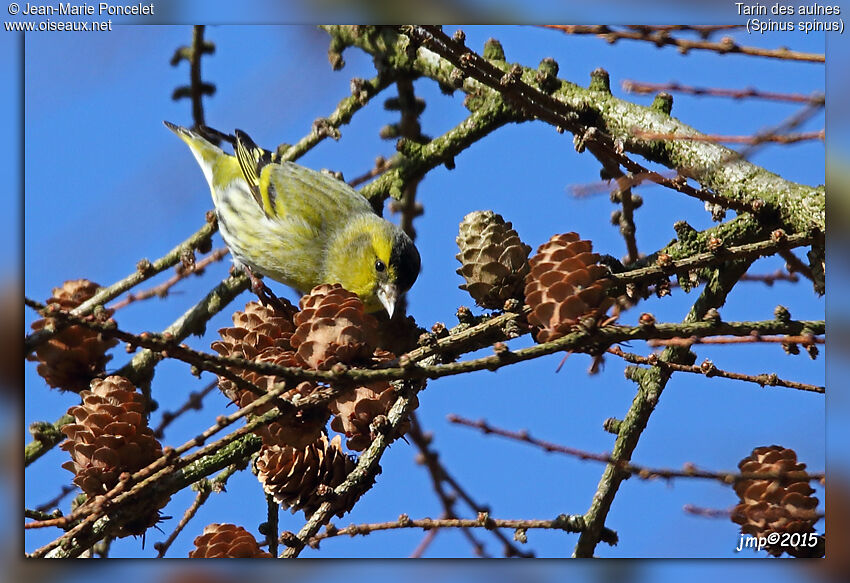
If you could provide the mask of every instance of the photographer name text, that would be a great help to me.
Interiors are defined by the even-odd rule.
[[[120,5],[101,2],[96,5],[87,3],[76,4],[70,3],[58,3],[54,5],[26,3],[19,14],[30,16],[101,16],[105,15],[114,16],[128,16],[155,15],[154,3],[129,5]]]

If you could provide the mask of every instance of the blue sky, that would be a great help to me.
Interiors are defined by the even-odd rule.
[[[190,125],[189,101],[172,102],[170,92],[188,81],[188,65],[168,66],[173,49],[192,40],[189,26],[121,26],[107,35],[28,35],[26,47],[26,180],[24,254],[25,294],[42,302],[62,280],[85,277],[106,285],[128,274],[142,256],[154,260],[197,229],[211,204],[203,177],[185,146],[161,125],[161,120]],[[454,413],[594,452],[610,451],[614,439],[601,429],[604,418],[624,415],[634,394],[634,385],[622,377],[623,364],[609,357],[602,375],[587,377],[588,357],[572,356],[558,374],[559,354],[494,372],[485,372],[433,381],[420,397],[419,416],[447,468],[477,499],[492,506],[494,516],[540,518],[586,511],[603,466],[556,456],[448,424],[446,414]],[[598,181],[598,162],[588,154],[575,154],[571,138],[540,122],[501,128],[456,158],[456,169],[435,168],[420,185],[419,196],[427,212],[415,222],[424,270],[410,294],[410,312],[425,328],[439,320],[453,325],[456,306],[473,304],[458,286],[455,237],[458,223],[469,211],[491,208],[513,222],[523,240],[535,249],[553,234],[574,230],[593,241],[595,250],[620,257],[625,253],[622,239],[607,219],[614,208],[605,194],[577,199],[567,187]],[[226,132],[238,126],[265,147],[298,140],[348,92],[350,78],[374,75],[369,56],[350,48],[345,54],[346,68],[333,73],[326,61],[327,35],[313,28],[266,26],[211,26],[206,31],[217,52],[203,61],[203,79],[218,85],[217,95],[205,101],[207,123]],[[825,468],[824,399],[819,395],[682,374],[670,382],[633,458],[638,464],[674,468],[691,461],[706,469],[729,470],[755,446],[777,443],[793,448],[814,472]],[[596,66],[608,69],[614,94],[647,105],[652,98],[626,95],[619,86],[624,79],[804,93],[824,90],[823,66],[695,52],[684,58],[674,50],[627,42],[611,45],[591,37],[574,38],[534,27],[465,27],[468,45],[479,50],[490,35],[502,40],[508,60],[532,66],[550,55],[560,63],[560,77],[585,86]],[[672,484],[631,480],[623,484],[607,523],[621,535],[618,548],[598,547],[599,556],[652,557],[733,557],[738,532],[731,522],[693,517],[681,511],[685,503],[724,509],[734,504],[734,492],[716,483],[680,480]],[[397,441],[385,455],[378,484],[340,524],[440,515],[425,468],[414,464],[415,447]],[[339,169],[349,179],[371,168],[375,155],[392,155],[395,145],[378,137],[379,128],[395,119],[380,103],[395,92],[389,88],[343,128],[341,141],[326,140],[298,162],[311,167]],[[672,115],[708,134],[752,134],[793,114],[794,105],[676,96]],[[173,546],[169,556],[186,556],[195,535],[209,522],[237,522],[252,530],[265,519],[265,503],[254,475],[244,471],[229,481],[227,495],[214,495]],[[771,318],[774,305],[785,304],[798,319],[823,319],[824,305],[807,284],[778,283],[772,287],[743,282],[720,312],[726,320]],[[641,188],[645,203],[636,216],[639,249],[650,253],[674,238],[672,223],[683,218],[699,230],[713,224],[701,203],[658,188]],[[824,360],[786,356],[778,346],[699,348],[699,359],[711,357],[720,368],[750,373],[776,372],[780,377],[824,384]],[[152,300],[121,310],[115,318],[128,331],[158,330],[170,323],[227,274],[226,261],[181,284],[167,301]],[[764,148],[753,160],[790,180],[816,185],[824,182],[823,143]],[[412,531],[326,541],[322,553],[305,552],[304,556],[407,556],[423,536]],[[446,97],[425,78],[414,85],[428,105],[421,119],[424,133],[434,136],[447,131],[465,117],[461,93]],[[24,503],[30,508],[54,496],[71,475],[58,467],[68,455],[57,448],[27,470]],[[161,411],[174,409],[212,378],[194,379],[184,364],[166,361],[158,368],[153,390]],[[26,369],[25,422],[59,417],[76,398],[47,389],[31,362]],[[202,411],[187,415],[174,424],[164,443],[176,445],[211,423],[227,402],[214,393]],[[673,297],[651,301],[621,318],[632,324],[643,310],[663,321],[680,321],[697,295],[674,290]],[[741,42],[823,53],[823,36],[740,36]],[[543,557],[569,556],[576,536],[532,531],[529,543]],[[470,549],[460,533],[441,532],[428,553],[436,557],[470,556]],[[115,543],[112,556],[153,556],[152,544],[166,536],[152,530],[144,550],[133,538]],[[194,495],[190,491],[174,497],[163,530],[167,535]],[[189,339],[190,346],[207,350],[218,328],[229,324],[229,309],[211,322],[206,337]],[[24,546],[30,550],[57,536],[55,531],[28,532]],[[281,513],[282,529],[298,530],[304,517]],[[773,272],[781,261],[760,261],[753,272]],[[109,366],[117,368],[129,358],[119,348]],[[251,298],[245,293],[231,307],[239,310]],[[801,129],[823,128],[822,116]],[[528,346],[528,337],[511,345]]]

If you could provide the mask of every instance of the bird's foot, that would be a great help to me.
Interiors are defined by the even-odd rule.
[[[256,294],[262,305],[270,307],[277,311],[285,311],[286,307],[285,305],[262,280],[260,277],[253,273],[254,272],[245,265],[244,270],[250,279],[252,292]]]
[[[270,307],[279,312],[285,312],[288,306],[282,302],[266,285],[261,283],[262,287],[259,290],[255,291],[261,303],[266,306]]]

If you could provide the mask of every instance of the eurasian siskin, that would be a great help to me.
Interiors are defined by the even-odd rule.
[[[163,122],[189,146],[209,183],[221,233],[237,265],[285,284],[303,294],[322,283],[338,283],[361,298],[369,312],[380,310],[382,305],[391,317],[398,300],[414,283],[420,270],[420,256],[413,242],[401,229],[375,214],[369,202],[350,186],[330,176],[293,163],[276,161],[271,153],[259,147],[243,132],[235,130],[235,155],[227,154],[196,131]]]

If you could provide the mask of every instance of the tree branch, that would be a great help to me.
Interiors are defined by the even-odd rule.
[[[633,135],[632,128],[687,135],[702,135],[663,111],[633,104],[613,97],[608,90],[586,89],[561,80],[551,95],[537,89],[537,71],[517,66],[512,67],[503,61],[485,59],[446,35],[437,27],[403,26],[404,35],[387,28],[324,26],[339,47],[356,46],[389,64],[433,79],[445,87],[461,89],[469,94],[487,87],[485,103],[490,107],[502,106],[514,110],[518,105],[523,116],[532,116],[580,136],[590,124],[606,134],[621,147],[693,178],[733,204],[749,205],[758,200],[776,211],[781,224],[791,232],[824,231],[825,191],[823,187],[813,188],[787,181],[760,167],[739,158],[734,151],[710,142],[644,140]],[[458,79],[470,78],[458,84]]]
[[[638,383],[639,387],[633,403],[620,424],[612,455],[614,462],[606,466],[585,518],[588,528],[580,536],[573,553],[573,557],[591,557],[600,538],[600,533],[619,487],[626,474],[616,464],[629,460],[670,377],[671,372],[658,367],[632,371],[630,378]],[[700,321],[709,309],[722,306],[728,294],[740,277],[749,268],[749,261],[740,261],[716,270],[684,321],[685,325]],[[658,360],[681,363],[687,360],[689,350],[670,346],[662,352]]]

